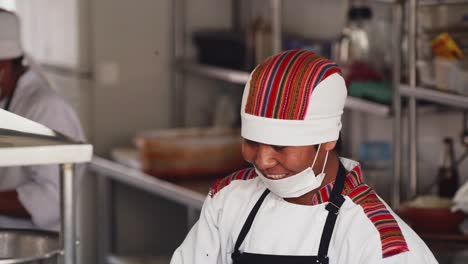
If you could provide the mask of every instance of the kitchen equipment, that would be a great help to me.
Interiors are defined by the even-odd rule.
[[[177,129],[168,129],[146,132],[137,135],[135,140],[138,148],[143,170],[147,173],[157,177],[172,179],[182,179],[206,177],[220,177],[246,166],[241,154],[241,138],[239,129],[221,128],[181,128]]]
[[[459,174],[457,165],[455,157],[453,141],[451,138],[444,138],[444,149],[443,160],[441,165],[438,170],[438,186],[439,196],[444,197],[452,198],[459,187]]]
[[[450,208],[451,200],[434,196],[425,196],[423,197],[419,197],[411,202],[401,205],[397,212],[417,233],[424,234],[456,234],[460,233],[459,226],[466,217],[465,213],[458,211],[453,213]]]
[[[53,232],[34,230],[19,230],[7,229],[9,230],[0,229],[0,264],[26,263],[29,264],[53,264],[57,263],[59,253],[60,255],[58,233]]]
[[[76,236],[76,194],[73,163],[80,163],[89,162],[92,157],[92,145],[74,141],[42,125],[7,111],[0,109],[0,166],[17,166],[51,164],[60,164],[61,172],[60,187],[61,215],[61,239],[60,248],[61,254],[58,256],[63,264],[72,264],[76,263],[76,256],[77,246],[79,241]],[[5,262],[0,262],[4,264],[9,263],[29,263],[26,261],[36,261],[36,256],[29,258],[25,257],[17,262],[14,256],[6,256]],[[27,238],[23,243],[29,241],[33,241],[40,238]],[[49,252],[46,247],[42,246],[43,252],[45,253]],[[9,245],[7,243],[0,243],[1,246]],[[12,242],[12,248],[18,247]],[[35,248],[31,245],[24,248]],[[1,239],[9,239],[5,237]],[[9,241],[17,241],[13,239]],[[7,246],[6,250],[10,250]]]
[[[292,1],[282,1],[283,17],[283,28],[284,32],[299,35],[316,40],[334,40],[339,39],[342,30],[345,25],[347,18],[346,14],[348,10],[349,2],[348,0],[329,0],[325,1],[309,0],[296,0]],[[333,17],[332,17],[328,14],[333,14]]]
[[[198,59],[200,63],[239,70],[246,70],[248,66],[247,63],[248,60],[245,34],[239,32],[235,32],[224,30],[206,30],[195,32],[193,35],[194,44],[196,45],[198,53]]]

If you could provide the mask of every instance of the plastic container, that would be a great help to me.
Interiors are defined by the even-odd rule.
[[[456,66],[457,61],[455,60],[446,59],[441,57],[437,57],[434,59],[435,79],[435,83],[437,88],[441,90],[450,91],[454,91],[452,90],[451,90],[450,79],[450,75]]]
[[[449,74],[449,85],[450,89],[458,93],[468,96],[468,61],[464,60],[465,61],[458,61],[455,67],[452,68],[450,73]]]
[[[142,164],[143,171],[153,176],[170,179],[189,179],[207,177],[221,177],[226,175],[226,174],[247,166],[241,155],[241,145],[242,141],[239,129],[220,128],[189,128],[187,129],[169,129],[147,132],[141,134],[136,137],[136,144],[139,150],[139,154]]]

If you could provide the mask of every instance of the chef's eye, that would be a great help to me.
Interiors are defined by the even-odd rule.
[[[287,146],[282,146],[272,145],[273,149],[278,152],[279,152],[285,149],[286,147]]]
[[[254,147],[255,147],[259,144],[256,142],[251,140],[245,139],[244,138],[244,142],[248,145]]]

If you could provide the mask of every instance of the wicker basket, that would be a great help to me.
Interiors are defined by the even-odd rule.
[[[157,177],[176,179],[184,179],[206,177],[221,177],[228,173],[246,166],[241,154],[241,139],[239,129],[217,128],[190,128],[186,129],[169,129],[153,131],[142,133],[137,136],[135,141],[138,148],[143,170],[147,173]]]

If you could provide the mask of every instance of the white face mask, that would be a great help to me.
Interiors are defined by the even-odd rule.
[[[312,169],[317,159],[321,144],[319,146],[315,157],[312,166],[308,168],[297,174],[288,177],[283,179],[274,180],[266,178],[256,167],[255,169],[257,174],[267,187],[270,191],[282,198],[293,198],[301,196],[321,186],[322,183],[325,176],[324,172],[328,157],[328,151],[327,151],[322,171],[317,177]]]

